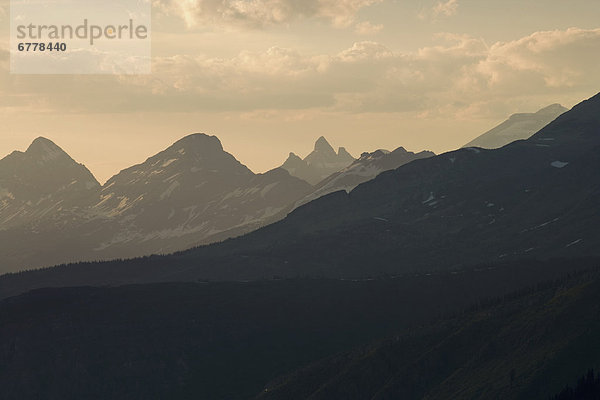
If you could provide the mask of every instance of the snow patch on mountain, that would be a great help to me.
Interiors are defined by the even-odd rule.
[[[434,192],[431,192],[428,198],[421,203],[423,204],[427,204],[433,201],[434,199],[435,201],[435,197],[433,193]]]
[[[558,168],[560,169],[563,168],[569,164],[569,162],[555,161],[551,163],[552,168],[553,167]]]

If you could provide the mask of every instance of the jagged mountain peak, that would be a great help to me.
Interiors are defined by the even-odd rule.
[[[325,138],[324,136],[320,136],[315,143],[314,147],[314,151],[316,152],[325,153],[329,153],[334,155],[336,154],[334,149],[333,148]]]
[[[303,159],[293,153],[289,153],[289,156],[281,167],[285,169],[292,175],[300,178],[313,185],[319,182],[333,173],[337,172],[350,165],[356,159],[348,153],[344,147],[339,147],[338,153],[334,149],[322,135],[316,141],[312,152]]]
[[[298,160],[302,161],[301,157],[300,157],[294,153],[292,152],[290,152],[288,158],[288,160]]]
[[[71,183],[74,179],[85,183],[85,187],[100,186],[91,173],[84,165],[77,162],[59,146],[49,139],[42,137],[38,137],[30,144],[25,152],[19,151],[14,151],[0,161],[0,179],[11,179],[16,178],[23,181],[36,180],[38,186],[42,186],[51,185],[52,182],[66,182]]]
[[[342,160],[346,159],[350,161],[350,162],[354,161],[354,157],[344,148],[346,147],[339,147],[337,155]]]

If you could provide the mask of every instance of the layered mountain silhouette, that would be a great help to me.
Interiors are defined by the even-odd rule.
[[[600,254],[600,232],[595,228],[600,222],[597,206],[600,202],[600,180],[597,175],[600,165],[600,94],[563,114],[528,140],[518,141],[496,150],[466,148],[413,162],[380,174],[374,179],[360,185],[350,192],[340,191],[320,198],[296,209],[286,219],[245,236],[208,248],[199,248],[164,259],[163,264],[193,263],[194,267],[181,273],[181,279],[230,279],[236,277],[247,279],[271,276],[318,276],[360,278],[443,268],[456,268],[466,265],[526,258],[540,259]]]
[[[553,104],[533,113],[525,113],[513,114],[510,118],[462,147],[477,147],[489,149],[499,148],[512,142],[518,140],[528,139],[528,138],[568,110],[568,109],[559,104]]]
[[[74,161],[55,144],[44,138],[37,138],[25,153],[15,152],[0,161],[0,253],[3,257],[2,272],[28,267],[45,266],[63,262],[137,256],[185,249],[206,241],[213,235],[227,235],[228,229],[240,234],[257,228],[276,216],[290,204],[310,192],[311,186],[302,180],[291,176],[284,169],[276,169],[263,174],[255,174],[224,150],[217,137],[195,134],[186,137],[141,164],[126,169],[110,179],[101,187],[88,170]]]
[[[515,142],[496,150],[467,148],[408,163],[394,170],[381,173],[374,179],[359,185],[349,193],[342,191],[332,193],[299,207],[282,220],[239,238],[163,257],[87,265],[78,265],[28,273],[0,279],[0,288],[16,291],[49,285],[56,281],[72,285],[89,284],[113,284],[170,280],[242,280],[281,277],[311,276],[359,279],[427,270],[460,268],[467,265],[525,259],[548,259],[558,257],[591,256],[600,254],[600,232],[596,228],[600,221],[597,206],[600,202],[600,96],[596,95],[562,115],[529,139]]]
[[[339,189],[348,190],[386,170],[430,154],[425,152],[416,155],[401,148],[391,153],[383,151],[366,154],[342,172],[336,173],[354,159],[341,147],[337,154],[323,137],[316,142],[314,151],[301,162],[318,179],[332,171],[336,172],[315,188],[301,179],[290,175],[284,168],[278,168],[263,174],[255,174],[225,151],[217,137],[195,134],[186,137],[142,163],[123,170],[101,186],[84,166],[74,161],[57,145],[45,138],[37,138],[26,152],[15,152],[0,161],[0,236],[3,240],[0,249],[4,262],[0,270],[4,272],[68,262],[130,257],[171,252],[240,235],[281,219],[297,205]]]
[[[318,183],[324,179],[350,165],[355,159],[341,146],[336,154],[336,152],[322,135],[316,142],[313,151],[303,159],[291,152],[288,158],[281,167],[286,170],[292,175],[300,178],[314,185]]]
[[[342,190],[349,192],[358,185],[374,178],[383,171],[391,170],[418,159],[431,157],[435,155],[432,151],[424,151],[417,153],[407,151],[402,147],[400,147],[391,152],[381,149],[370,153],[366,152],[361,154],[360,158],[356,160],[349,166],[339,171],[334,173],[315,185],[313,192],[303,198],[296,203],[296,207],[304,204],[330,193]]]
[[[346,191],[338,190],[296,208],[284,219],[240,237],[168,255],[106,262],[86,262],[0,276],[0,382],[6,399],[65,398],[357,399],[417,398],[520,399],[549,398],[590,368],[598,369],[599,304],[600,213],[600,93],[567,111],[531,137],[491,151],[473,147],[413,160]],[[24,250],[33,243],[38,256],[48,259],[61,246],[97,252],[156,245],[174,240],[218,235],[275,218],[314,188],[280,168],[257,176],[224,151],[217,138],[192,134],[143,163],[120,172],[101,188],[86,170],[42,138],[24,153],[14,153],[1,161],[2,220],[14,221],[0,232],[0,242],[7,254]],[[32,184],[48,162],[58,162],[69,173]],[[381,165],[385,153],[361,156],[357,175],[365,165]]]

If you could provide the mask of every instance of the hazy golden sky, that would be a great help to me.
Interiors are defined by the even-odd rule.
[[[290,151],[306,156],[318,136],[325,135],[334,146],[345,146],[355,157],[363,151],[403,146],[411,150],[427,149],[440,152],[459,147],[516,112],[533,112],[556,101],[568,107],[600,91],[600,1],[589,0],[154,0],[152,30],[153,74],[133,76],[66,75],[62,76],[10,75],[9,70],[7,1],[3,0],[0,10],[2,37],[0,44],[0,158],[15,149],[24,150],[36,136],[48,137],[89,168],[102,182],[121,169],[145,159],[188,133],[203,132],[219,136],[227,151],[258,173],[282,164]]]

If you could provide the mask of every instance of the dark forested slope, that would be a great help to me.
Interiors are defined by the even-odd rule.
[[[544,263],[505,265],[500,268],[482,268],[451,273],[427,274],[391,279],[352,281],[301,279],[239,283],[196,283],[137,285],[108,288],[91,287],[42,289],[0,301],[0,383],[2,399],[200,399],[234,399],[251,398],[273,379],[324,357],[432,322],[445,315],[458,312],[475,303],[563,275],[565,270],[593,267],[598,261],[589,260],[578,264]]]
[[[597,271],[589,275],[581,275],[538,286],[473,309],[457,318],[442,320],[431,326],[406,332],[393,338],[356,351],[329,358],[273,382],[257,397],[261,399],[325,399],[329,400],[390,399],[499,399],[546,400],[563,388],[566,382],[574,381],[586,367],[600,365],[600,278]],[[583,399],[587,397],[563,397]],[[567,389],[561,396],[569,394]]]

